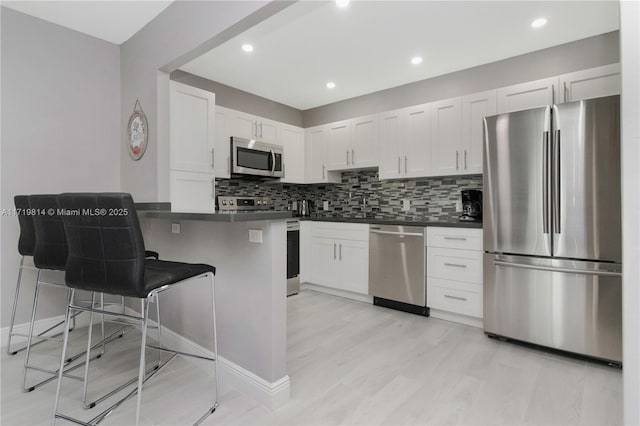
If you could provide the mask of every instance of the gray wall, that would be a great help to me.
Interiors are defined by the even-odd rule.
[[[13,198],[15,194],[56,193],[66,191],[116,191],[120,189],[120,63],[118,46],[2,7],[1,12],[1,108],[2,112],[1,153],[1,208],[6,209],[14,207]],[[1,279],[2,327],[8,326],[20,257],[16,249],[19,231],[16,217],[3,215],[1,219]],[[18,311],[17,324],[28,321],[34,285],[35,275],[28,272],[24,277],[23,296]],[[41,317],[64,314],[64,295],[50,296],[47,290],[41,301]]]
[[[216,94],[216,104],[221,106],[256,115],[266,118],[290,124],[295,126],[302,127],[302,112],[297,109],[226,85],[197,76],[180,70],[176,70],[169,75],[171,79],[188,85],[212,92]]]
[[[421,81],[303,111],[302,116],[305,128],[345,119],[423,103],[487,90],[612,63],[619,62],[620,58],[619,43],[619,31],[608,33],[538,51]]]

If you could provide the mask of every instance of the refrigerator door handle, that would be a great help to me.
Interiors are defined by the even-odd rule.
[[[542,197],[543,197],[542,203],[543,229],[543,233],[548,235],[549,231],[549,131],[543,131],[543,172],[542,170],[543,177],[543,181],[542,185],[543,189]]]
[[[555,132],[554,142],[555,146],[553,170],[554,194],[555,200],[553,204],[553,225],[554,233],[559,234],[561,233],[560,220],[561,213],[560,208],[561,193],[560,176],[561,170],[560,145],[561,141],[560,136],[560,129],[556,129]]]
[[[495,260],[493,265],[498,266],[511,267],[515,268],[536,270],[556,272],[571,273],[587,275],[608,276],[620,277],[623,274],[620,272],[604,271],[594,270],[584,270],[567,268],[553,267],[530,265],[517,263],[513,263]]]

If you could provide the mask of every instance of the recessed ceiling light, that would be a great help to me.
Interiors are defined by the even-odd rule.
[[[254,49],[253,45],[249,44],[243,44],[242,46],[242,50],[248,53],[252,52]]]
[[[531,27],[534,28],[538,28],[542,27],[547,23],[547,19],[543,17],[536,19],[531,23]]]
[[[327,82],[326,85],[327,88],[332,89],[336,87],[336,84],[333,82]]]
[[[422,63],[423,62],[423,58],[419,56],[416,56],[411,59],[411,63],[414,65],[418,65]]]
[[[336,0],[336,4],[338,7],[343,8],[347,7],[350,2],[350,0]]]

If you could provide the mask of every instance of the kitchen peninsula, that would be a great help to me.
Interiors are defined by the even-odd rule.
[[[291,212],[185,213],[171,213],[169,203],[145,203],[136,205],[147,248],[159,252],[162,259],[210,264],[216,266],[216,308],[221,380],[251,396],[265,405],[275,409],[289,400],[289,378],[286,371],[286,219],[291,216]],[[200,286],[185,286],[174,291],[182,292],[181,297],[173,297],[162,300],[163,326],[185,339],[205,348],[212,347],[212,338],[207,327],[210,306],[208,290]],[[202,328],[196,322],[202,317]]]

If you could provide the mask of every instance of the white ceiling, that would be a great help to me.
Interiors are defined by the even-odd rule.
[[[337,8],[334,2],[301,1],[182,67],[182,70],[303,110],[357,96],[487,63],[618,29],[619,21],[617,1],[374,1],[352,1],[346,9]],[[539,17],[547,17],[547,25],[539,29],[530,28],[530,22]],[[410,58],[415,55],[424,56],[424,62],[417,66],[410,65]],[[249,42],[256,48],[249,54],[242,51],[241,45]],[[330,91],[324,85],[333,80],[337,87]]]
[[[59,1],[2,1],[1,5],[52,23],[60,25],[91,36],[119,45],[126,41],[174,1],[130,1]]]

